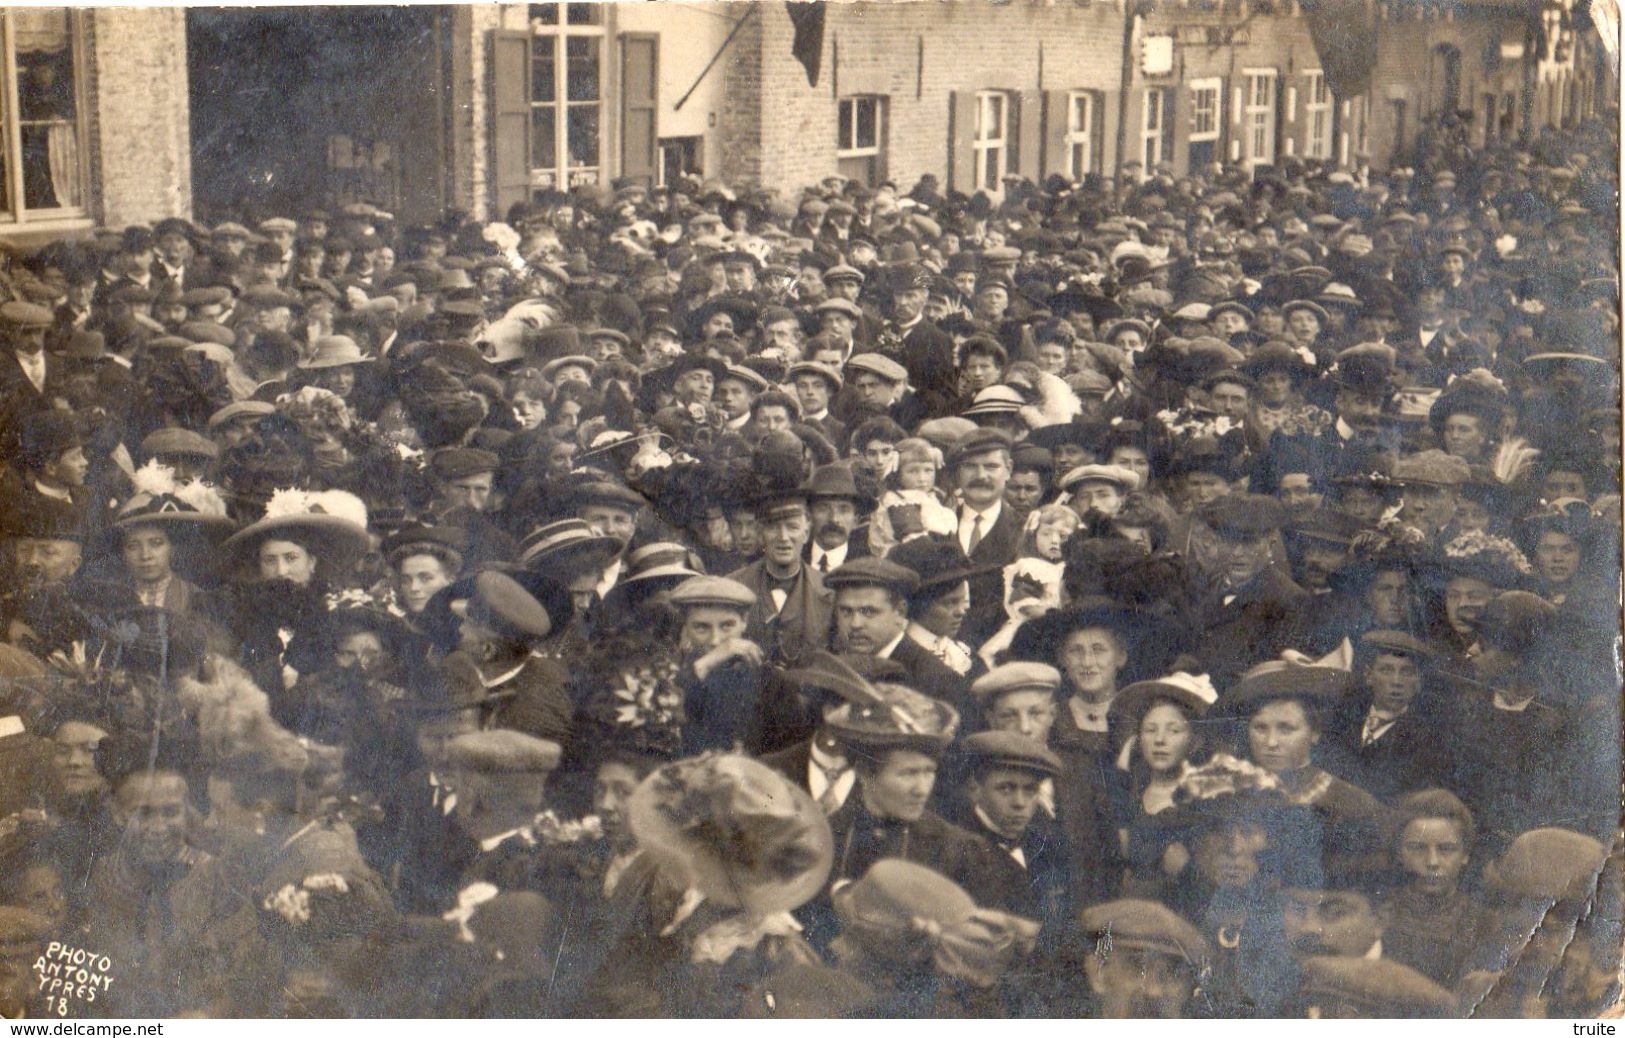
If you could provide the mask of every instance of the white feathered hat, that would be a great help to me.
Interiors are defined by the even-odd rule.
[[[114,529],[120,532],[136,526],[170,527],[183,524],[216,541],[230,532],[233,523],[226,513],[226,504],[215,489],[198,479],[178,481],[172,468],[153,459],[132,473],[132,481],[136,492],[120,509],[113,521]]]
[[[294,489],[275,490],[267,505],[264,517],[234,534],[221,545],[226,570],[254,570],[258,548],[267,540],[281,538],[297,542],[322,561],[328,574],[347,571],[369,548],[366,505],[353,494],[338,489],[316,492]]]

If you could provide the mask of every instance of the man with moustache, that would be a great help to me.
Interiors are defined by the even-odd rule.
[[[959,496],[957,540],[978,573],[970,582],[971,606],[960,635],[969,644],[981,644],[1004,624],[1002,567],[1015,560],[1022,536],[1022,519],[1003,502],[1011,470],[1011,441],[1007,435],[995,429],[978,429],[968,432],[951,448],[949,460],[951,478]]]
[[[806,557],[807,562],[821,574],[826,574],[848,561],[869,554],[868,526],[859,524],[859,511],[866,499],[859,493],[851,465],[838,462],[822,466],[815,470],[807,487],[812,534]]]

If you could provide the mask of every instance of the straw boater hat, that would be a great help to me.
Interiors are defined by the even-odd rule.
[[[809,794],[776,770],[740,754],[711,753],[666,765],[651,773],[634,792],[628,804],[628,823],[641,848],[672,878],[703,893],[708,900],[759,918],[799,907],[822,889],[833,861],[833,838],[824,812]]]
[[[285,539],[298,543],[323,562],[330,572],[347,570],[369,547],[366,506],[357,496],[344,491],[332,490],[316,492],[294,489],[275,490],[260,520],[235,533],[220,546],[226,569],[252,569],[257,551],[266,540]]]

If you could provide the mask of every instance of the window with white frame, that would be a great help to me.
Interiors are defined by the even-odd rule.
[[[80,12],[62,8],[13,8],[0,11],[0,47],[5,73],[4,90],[0,92],[0,114],[3,125],[3,147],[0,162],[0,222],[74,218],[86,215],[88,178]]]
[[[998,91],[982,91],[977,94],[975,129],[973,141],[973,154],[975,165],[972,190],[1000,191],[1007,167],[1009,152],[1009,99],[1006,93]]]
[[[1065,137],[1067,172],[1068,179],[1079,180],[1096,169],[1096,160],[1094,143],[1098,106],[1096,95],[1089,91],[1071,91],[1068,96],[1067,115],[1067,125]]]
[[[1191,101],[1189,140],[1194,142],[1217,140],[1220,135],[1222,94],[1223,89],[1222,80],[1218,78],[1192,80],[1189,85]]]
[[[1332,157],[1333,125],[1333,100],[1321,69],[1305,73],[1305,124],[1306,129],[1305,156],[1309,158],[1323,159]]]
[[[1224,80],[1218,77],[1193,80],[1188,84],[1190,105],[1188,141],[1188,168],[1193,171],[1219,159],[1218,148],[1222,128]]]
[[[1248,168],[1272,163],[1275,158],[1277,108],[1276,103],[1277,72],[1273,69],[1248,69],[1244,71],[1245,81],[1243,100],[1245,159]]]
[[[531,100],[532,133],[531,182],[535,188],[562,188],[601,183],[603,167],[602,160],[604,13],[607,5],[592,3],[542,3],[529,5],[529,21],[533,38]]]
[[[864,95],[843,98],[838,101],[837,143],[838,173],[866,185],[872,185],[880,180],[886,137],[885,125],[886,99],[878,95]]]
[[[1152,87],[1146,89],[1142,108],[1141,145],[1142,174],[1149,175],[1156,165],[1164,161],[1166,132],[1168,125],[1167,111],[1170,91],[1166,88]]]
[[[837,154],[841,158],[875,155],[880,151],[883,138],[884,98],[877,96],[854,96],[839,100]]]

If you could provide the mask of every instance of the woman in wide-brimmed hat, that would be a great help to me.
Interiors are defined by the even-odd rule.
[[[1162,898],[1168,880],[1184,865],[1179,852],[1170,852],[1166,826],[1158,826],[1153,817],[1171,808],[1181,779],[1193,766],[1205,760],[1211,750],[1198,727],[1218,697],[1206,675],[1176,672],[1158,678],[1131,684],[1114,697],[1110,710],[1113,725],[1130,734],[1117,760],[1125,781],[1114,789],[1118,831],[1128,866],[1124,889],[1132,896]]]
[[[686,892],[693,909],[670,929],[674,938],[658,974],[664,1016],[735,1017],[747,992],[774,970],[818,964],[790,912],[820,892],[829,874],[834,848],[828,820],[812,796],[777,771],[744,755],[711,753],[662,766],[645,777],[627,803],[627,819],[642,855],[655,869],[647,881]]]
[[[1381,868],[1380,855],[1374,856],[1389,811],[1369,793],[1316,764],[1318,750],[1328,721],[1339,709],[1346,709],[1354,693],[1354,679],[1344,660],[1305,664],[1283,659],[1260,664],[1247,671],[1224,695],[1216,708],[1220,715],[1244,723],[1243,745],[1248,759],[1272,775],[1282,795],[1291,802],[1312,809],[1326,830],[1322,855],[1327,872],[1354,876],[1364,868]]]
[[[296,698],[289,694],[299,674],[284,658],[288,645],[324,623],[326,592],[349,585],[355,564],[370,546],[366,508],[356,496],[340,491],[277,490],[272,495],[263,517],[228,538],[220,547],[222,571],[237,579],[234,634],[241,640],[240,660],[271,699],[273,716],[282,724],[294,723],[300,710]]]
[[[106,551],[116,555],[135,599],[142,605],[167,609],[172,613],[207,616],[212,612],[207,595],[193,581],[206,572],[208,552],[231,532],[233,526],[219,493],[199,480],[177,481],[172,470],[154,461],[137,470],[132,480],[137,491],[120,509],[106,537]]]

